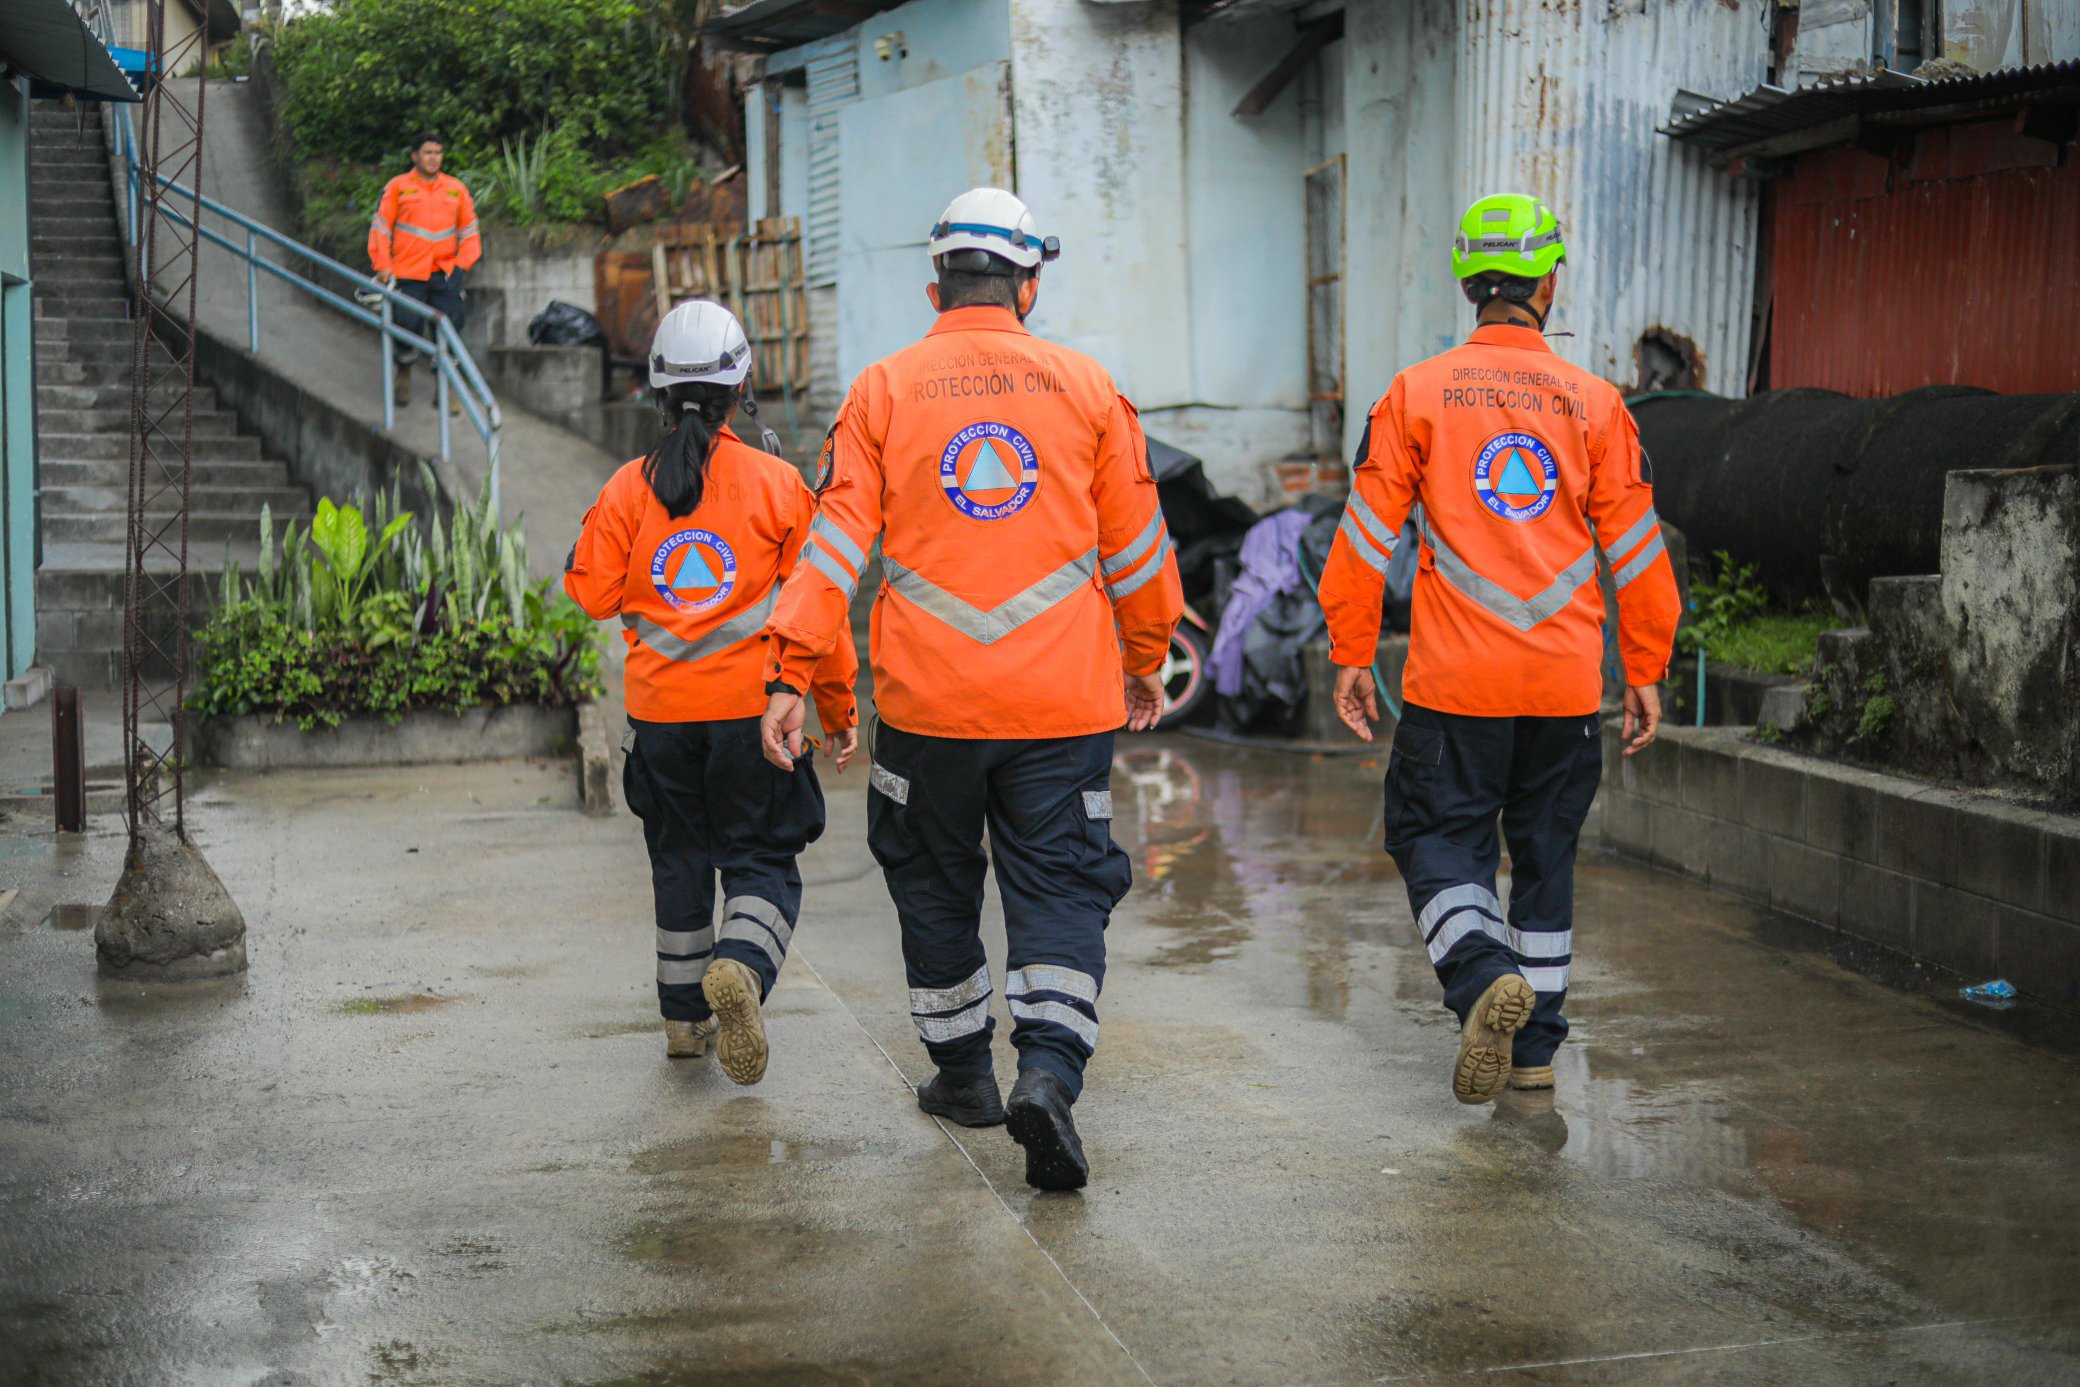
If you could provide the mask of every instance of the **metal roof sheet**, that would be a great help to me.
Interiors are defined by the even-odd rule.
[[[0,28],[0,58],[47,86],[66,89],[95,99],[134,102],[141,99],[105,47],[66,0],[14,0],[5,28]]]
[[[1694,93],[1678,93],[1669,122],[1659,132],[1716,154],[1780,137],[1809,132],[1850,118],[1971,105],[2068,90],[2080,100],[2080,59],[1933,81],[1891,71],[1826,81],[1793,91],[1764,84],[1737,98],[1700,106]]]
[[[717,15],[704,26],[703,32],[723,47],[755,52],[776,52],[839,33],[897,6],[904,0],[751,0]]]

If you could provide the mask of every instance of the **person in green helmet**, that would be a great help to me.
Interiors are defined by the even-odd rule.
[[[1419,931],[1462,1034],[1450,1084],[1460,1102],[1485,1103],[1507,1088],[1552,1089],[1572,959],[1573,868],[1579,834],[1600,781],[1604,603],[1597,577],[1601,560],[1616,588],[1627,757],[1653,743],[1661,714],[1657,689],[1670,655],[1680,606],[1635,425],[1616,387],[1554,355],[1543,336],[1567,250],[1557,216],[1536,197],[1510,193],[1482,198],[1467,210],[1452,244],[1452,269],[1478,318],[1468,342],[1399,373],[1367,419],[1348,504],[1320,585],[1339,674],[1334,697],[1340,718],[1366,742],[1379,715],[1372,676],[1387,565],[1402,542],[1419,545],[1402,716],[1395,730],[1385,786],[1385,845],[1402,873]],[[1512,858],[1506,911],[1496,892],[1501,842]]]

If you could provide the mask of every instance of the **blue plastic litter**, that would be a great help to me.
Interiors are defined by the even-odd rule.
[[[2004,979],[1996,979],[1985,983],[1960,989],[1960,996],[1968,1000],[1983,1002],[2011,1002],[2018,994],[2013,984]]]

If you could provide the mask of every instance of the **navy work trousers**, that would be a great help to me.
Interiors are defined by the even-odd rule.
[[[750,968],[759,979],[762,996],[769,992],[782,966],[798,919],[803,887],[796,857],[824,831],[825,801],[810,759],[805,757],[791,773],[770,765],[761,754],[757,717],[699,722],[667,723],[630,720],[632,738],[624,771],[624,798],[643,824],[651,861],[656,918],[657,979],[661,1013],[668,1020],[701,1021],[711,1013],[699,985],[712,957],[730,958]],[[718,874],[724,899],[719,929],[714,915]]]
[[[874,735],[868,840],[898,911],[914,1021],[933,1061],[952,1078],[967,1081],[991,1075],[990,974],[979,930],[989,858],[982,843],[986,827],[1006,919],[1008,951],[1005,987],[1020,1069],[1039,1067],[1060,1077],[1076,1095],[1098,1035],[1096,1003],[1104,979],[1104,933],[1110,914],[1131,885],[1131,864],[1110,835],[1112,733],[1036,740],[958,739],[908,733],[882,723]]]
[[[436,271],[426,280],[398,279],[393,286],[398,292],[449,317],[459,334],[466,322],[466,301],[463,289],[465,272],[458,270],[452,272]],[[399,327],[431,340],[437,328],[431,317],[412,310],[393,306],[394,319]],[[393,344],[393,357],[401,365],[408,365],[419,359],[420,353],[401,344]]]
[[[1573,872],[1579,836],[1599,783],[1602,765],[1599,717],[1477,717],[1445,713],[1409,704],[1395,733],[1385,789],[1385,845],[1405,879],[1411,906],[1451,1011],[1461,1019],[1499,975],[1520,972],[1538,994],[1533,1018],[1514,1038],[1513,1063],[1522,1068],[1548,1064],[1569,1029],[1562,1014],[1572,953]],[[1507,916],[1495,895],[1499,860],[1497,817],[1512,860]]]

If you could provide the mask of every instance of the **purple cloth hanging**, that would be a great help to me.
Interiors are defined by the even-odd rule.
[[[1253,525],[1246,534],[1239,555],[1241,567],[1222,617],[1209,662],[1219,694],[1238,698],[1244,690],[1244,645],[1251,623],[1278,596],[1303,582],[1296,559],[1300,535],[1316,517],[1298,506],[1274,513]]]

